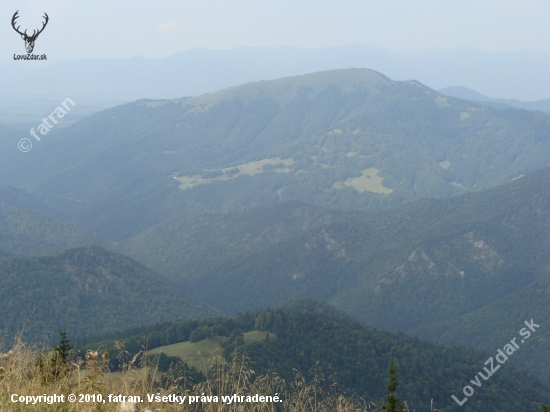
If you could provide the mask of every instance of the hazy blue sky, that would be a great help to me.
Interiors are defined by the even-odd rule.
[[[377,45],[396,50],[422,50],[430,48],[454,48],[467,45],[486,51],[550,50],[550,0],[259,0],[150,0],[2,0],[0,7],[0,51],[0,62],[7,63],[15,53],[24,53],[22,39],[11,29],[10,20],[14,12],[19,9],[21,27],[31,29],[40,27],[42,12],[48,12],[51,22],[37,42],[35,53],[47,53],[49,62],[86,57],[129,57],[134,56],[161,57],[198,47],[213,49],[230,49],[242,46],[295,46],[316,48],[354,43]]]

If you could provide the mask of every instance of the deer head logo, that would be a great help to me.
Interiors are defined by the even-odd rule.
[[[44,13],[45,22],[43,22],[43,27],[39,30],[34,30],[31,36],[27,35],[27,29],[25,32],[21,32],[19,29],[20,26],[16,27],[16,21],[18,17],[18,10],[13,16],[12,21],[12,26],[17,33],[21,35],[21,36],[25,42],[25,46],[28,54],[32,53],[34,48],[35,42],[40,33],[44,30],[49,20],[48,14]]]

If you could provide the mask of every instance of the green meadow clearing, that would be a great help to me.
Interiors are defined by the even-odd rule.
[[[221,344],[225,338],[220,336],[214,336],[195,343],[188,341],[160,347],[154,349],[148,352],[152,355],[162,353],[168,356],[175,356],[179,357],[189,365],[201,370],[209,367],[211,361],[214,357],[223,355],[223,349]],[[267,332],[255,331],[251,331],[244,334],[245,344],[249,344],[261,341],[266,337]],[[276,338],[274,334],[270,333],[270,338]]]

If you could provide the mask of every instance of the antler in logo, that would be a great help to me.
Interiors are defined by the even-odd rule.
[[[46,22],[43,22],[43,26],[39,31],[34,30],[32,35],[30,36],[27,35],[27,29],[24,33],[19,30],[20,25],[16,28],[15,23],[16,25],[16,20],[19,16],[18,15],[18,10],[17,12],[13,15],[12,22],[12,26],[17,33],[21,35],[21,36],[25,42],[25,46],[28,53],[32,53],[34,48],[35,42],[40,33],[42,32],[48,23],[49,19],[48,15],[45,13],[44,17]]]

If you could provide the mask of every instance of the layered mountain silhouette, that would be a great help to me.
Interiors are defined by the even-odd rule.
[[[445,197],[495,186],[549,165],[550,144],[548,119],[543,113],[518,110],[501,111],[478,103],[444,96],[414,81],[396,82],[366,68],[324,72],[244,85],[202,96],[170,101],[140,101],[104,111],[72,126],[56,130],[35,144],[30,153],[19,153],[16,145],[0,154],[1,184],[23,187],[59,213],[63,220],[71,221],[114,241],[130,237],[157,223],[188,212],[236,210],[247,206],[297,200],[344,210],[354,209],[377,210],[428,197]]]

